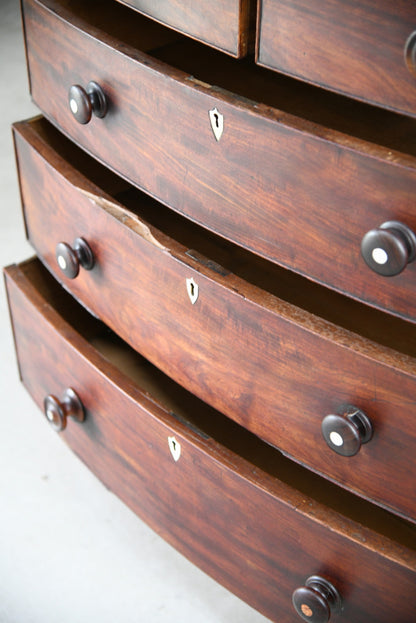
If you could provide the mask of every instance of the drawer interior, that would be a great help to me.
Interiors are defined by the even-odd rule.
[[[416,356],[416,333],[412,324],[353,300],[276,265],[232,244],[175,213],[112,173],[63,136],[43,118],[39,117],[29,122],[30,127],[47,147],[45,157],[52,161],[51,148],[54,156],[53,165],[64,174],[68,174],[68,164],[72,166],[79,179],[86,177],[86,183],[95,183],[97,195],[105,193],[150,226],[154,235],[165,246],[186,259],[190,257],[212,268],[222,275],[232,274],[238,277],[237,288],[249,296],[256,292],[264,299],[264,291],[295,307],[287,312],[298,322],[302,322],[310,329],[318,332],[335,330],[335,327],[347,330],[411,357]],[[331,325],[322,328],[322,319]]]
[[[412,524],[385,511],[347,492],[287,459],[280,453],[182,388],[166,376],[122,341],[102,323],[93,317],[68,294],[59,285],[38,260],[34,259],[21,264],[18,269],[30,285],[42,298],[42,309],[59,315],[59,325],[62,332],[62,320],[72,328],[64,333],[70,336],[70,331],[74,331],[91,345],[108,368],[118,371],[114,378],[120,379],[120,373],[133,381],[137,391],[143,394],[203,439],[220,445],[229,456],[229,452],[248,461],[254,473],[260,470],[282,482],[298,492],[303,505],[309,499],[316,515],[320,516],[315,504],[321,505],[390,539],[416,552],[416,530]]]
[[[130,55],[136,55],[136,50],[146,51],[150,56],[172,67],[162,69],[168,74],[172,73],[179,78],[176,70],[184,71],[183,80],[196,80],[232,93],[232,99],[237,103],[252,103],[258,111],[258,103],[264,105],[263,112],[298,128],[309,130],[325,138],[343,141],[342,137],[337,137],[326,130],[332,130],[407,154],[416,155],[416,120],[355,101],[303,82],[260,67],[254,61],[253,56],[238,60],[168,29],[118,3],[114,5],[110,0],[91,0],[87,4],[81,0],[45,0],[45,4],[65,18],[98,37],[110,37],[112,45]],[[304,120],[323,127],[304,125]]]

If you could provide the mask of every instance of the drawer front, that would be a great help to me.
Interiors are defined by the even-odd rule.
[[[416,28],[416,8],[413,2],[392,2],[388,0],[302,0],[295,2],[284,0],[260,0],[258,42],[258,62],[262,65],[359,99],[403,113],[416,116],[416,66],[410,61],[416,50],[416,41],[414,37],[406,44]],[[405,56],[409,57],[409,67]]]
[[[62,435],[71,448],[102,481],[167,540],[203,569],[274,621],[298,621],[291,604],[291,593],[314,572],[318,572],[334,584],[343,597],[343,613],[332,620],[360,623],[400,621],[410,623],[414,620],[416,597],[414,590],[416,560],[410,532],[406,546],[382,536],[327,508],[263,471],[212,439],[179,421],[155,401],[149,393],[142,391],[80,335],[80,326],[73,327],[54,309],[52,298],[64,305],[58,293],[50,294],[52,286],[47,286],[48,296],[41,293],[40,284],[46,280],[38,264],[34,263],[7,269],[6,279],[21,377],[32,397],[40,407],[46,394],[60,395],[67,386],[73,388],[83,403],[86,414],[85,422],[69,421]],[[173,438],[180,453],[175,462],[169,449],[169,438]]]
[[[354,297],[408,319],[416,321],[416,262],[410,263],[398,276],[387,278],[373,273],[361,257],[361,241],[366,233],[391,220],[400,221],[416,232],[414,200],[416,193],[415,159],[313,124],[211,87],[99,32],[62,9],[55,0],[28,0],[23,3],[31,89],[34,100],[47,116],[82,147],[136,185],[175,210],[224,237],[272,261]],[[81,125],[74,119],[68,104],[68,89],[75,84],[85,85],[92,79],[102,86],[110,105],[104,118],[93,117],[89,124]],[[217,141],[212,129],[221,124],[219,115],[223,116],[222,136]]]
[[[211,263],[154,228],[113,200],[67,163],[36,131],[36,122],[15,126],[16,149],[28,239],[47,266],[71,293],[132,346],[181,385],[274,446],[329,478],[407,517],[416,520],[416,482],[407,475],[412,471],[416,455],[416,424],[414,416],[414,397],[416,393],[416,363],[414,359],[336,326],[278,298]],[[321,431],[322,419],[344,403],[354,404],[366,412],[374,430],[374,437],[353,457],[340,456],[326,446]],[[59,268],[55,255],[57,244],[62,241],[72,244],[77,237],[85,238],[93,253],[96,262],[92,270],[81,269],[76,279],[67,279]],[[414,339],[411,325],[406,327],[409,343]]]
[[[168,26],[236,57],[245,56],[254,42],[255,10],[256,6],[254,0],[214,0],[207,2],[202,0],[174,2],[170,0],[159,0],[155,2],[151,0],[118,0],[130,7]]]

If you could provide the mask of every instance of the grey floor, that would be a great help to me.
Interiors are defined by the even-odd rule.
[[[168,623],[176,622],[221,623],[261,623],[267,620],[197,569],[158,537],[100,483],[68,449],[58,435],[51,430],[19,382],[4,290],[0,288],[0,394],[1,400],[0,435],[0,623]],[[11,122],[38,114],[29,97],[18,5],[18,0],[0,0],[0,220],[0,262],[2,266],[23,260],[33,254],[24,236],[10,128]]]

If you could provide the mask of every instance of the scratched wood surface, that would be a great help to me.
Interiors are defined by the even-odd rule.
[[[189,40],[163,46],[173,32],[148,33],[158,25],[129,10],[117,3],[44,0],[24,0],[23,4],[29,72],[33,99],[46,116],[82,147],[161,202],[216,233],[272,261],[355,298],[415,322],[416,316],[415,262],[394,278],[374,275],[361,259],[360,246],[363,235],[388,220],[400,220],[416,231],[414,197],[416,192],[415,121],[345,99],[257,67],[252,59],[238,61]],[[69,87],[75,83],[86,85],[92,78],[100,83],[109,101],[108,115],[81,127],[73,118],[67,102]],[[224,117],[224,130],[219,142],[215,139],[207,112],[216,109]],[[151,55],[140,50],[149,50],[152,40],[157,48]]]
[[[124,4],[168,26],[236,57],[242,57],[253,49],[255,32],[255,17],[256,3],[252,0],[212,0],[208,2],[204,0],[159,0],[155,2],[151,0],[119,0]]]
[[[259,29],[257,43],[258,62],[263,65],[315,83],[326,88],[333,89],[357,98],[407,114],[416,115],[416,83],[415,74],[410,72],[405,62],[404,53],[406,41],[416,27],[416,4],[408,1],[393,2],[387,0],[259,0]]]
[[[43,119],[15,125],[16,149],[27,236],[42,260],[64,286],[116,332],[173,379],[229,417],[304,464],[348,488],[416,521],[416,481],[408,476],[415,466],[416,428],[413,399],[416,394],[416,337],[413,327],[301,280],[213,237],[186,222],[136,190],[120,192],[127,185],[76,148]],[[375,437],[352,458],[340,457],[327,447],[321,433],[321,420],[346,401],[363,409],[372,421]],[[86,238],[96,259],[93,271],[82,270],[75,280],[66,279],[59,269],[55,256],[56,243],[64,241],[71,245],[78,236]],[[192,279],[200,294],[192,305],[185,280]]]
[[[5,270],[21,379],[40,408],[46,393],[60,394],[70,385],[79,395],[87,412],[84,424],[69,421],[61,437],[105,484],[168,541],[205,571],[274,621],[287,622],[298,620],[291,606],[291,594],[310,575],[318,572],[336,585],[344,600],[343,614],[330,620],[366,623],[413,622],[416,600],[414,588],[416,568],[415,528],[325,482],[293,464],[164,378],[138,355],[128,350],[63,292],[37,260]],[[168,436],[181,445],[180,459],[175,463],[169,451]],[[48,425],[44,418],[38,425]]]

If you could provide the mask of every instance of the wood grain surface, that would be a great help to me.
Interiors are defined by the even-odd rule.
[[[149,35],[149,27],[140,15],[127,10],[120,4],[71,2],[70,8],[61,0],[24,0],[23,5],[30,80],[33,99],[47,117],[86,150],[163,203],[214,232],[270,260],[339,291],[410,320],[416,321],[416,261],[396,277],[386,278],[373,274],[361,258],[360,247],[363,234],[388,220],[399,220],[416,230],[414,199],[416,191],[415,146],[416,122],[335,96],[259,68],[251,61],[238,61],[190,41],[160,47],[167,33]],[[108,115],[81,127],[73,118],[66,99],[71,84],[85,85],[92,79],[101,84],[109,103]],[[219,142],[215,139],[207,112],[216,108],[224,117],[224,132]],[[141,51],[152,43],[159,48],[150,55]],[[158,25],[148,19],[152,29]]]
[[[236,57],[244,56],[253,49],[255,34],[255,16],[256,4],[254,0],[212,0],[208,3],[204,0],[159,0],[155,2],[151,0],[119,0],[124,4],[168,26]]]
[[[261,263],[229,244],[228,248],[199,228],[192,227],[139,192],[120,194],[129,198],[128,209],[108,192],[119,196],[124,183],[73,146],[51,126],[41,119],[15,126],[16,149],[26,227],[30,242],[47,266],[72,294],[122,337],[169,376],[226,415],[302,463],[355,492],[416,521],[416,484],[408,475],[415,468],[416,426],[413,403],[416,390],[415,334],[412,325],[391,319],[339,296],[296,280],[293,275]],[[372,421],[375,437],[352,458],[341,457],[328,448],[321,434],[322,419],[346,401],[362,409]],[[83,236],[93,251],[96,263],[92,271],[81,270],[76,280],[65,279],[54,256],[57,242],[64,241],[71,245],[76,237]],[[195,303],[190,303],[185,280],[192,278],[200,293]],[[275,287],[272,291],[264,289],[263,281]],[[294,298],[296,304],[281,297]],[[230,271],[242,271],[243,277]]]
[[[408,70],[404,57],[404,50],[407,39],[416,28],[416,5],[408,1],[393,2],[387,0],[259,0],[258,62],[263,65],[354,97],[410,115],[416,116],[416,77]]]
[[[327,487],[319,480],[310,486],[312,475],[306,472],[299,482],[310,489],[309,494],[294,488],[290,469],[282,467],[283,460],[275,451],[269,473],[262,468],[262,461],[270,450],[240,429],[229,429],[225,420],[212,425],[218,416],[193,398],[169,389],[166,379],[157,380],[157,372],[135,353],[127,353],[122,344],[117,344],[103,326],[76,305],[38,263],[34,261],[7,269],[6,278],[21,378],[37,404],[41,406],[46,393],[60,395],[67,386],[75,389],[87,410],[84,424],[70,422],[61,436],[93,472],[140,516],[181,552],[224,585],[276,622],[298,621],[291,604],[291,593],[313,573],[320,573],[336,586],[343,598],[343,612],[330,620],[366,623],[413,622],[416,603],[414,587],[416,569],[415,528],[351,496],[347,496],[342,513],[338,507],[342,490],[328,491],[327,505],[315,500]],[[175,462],[169,451],[168,436],[181,445],[180,459]],[[360,509],[368,528],[352,518]],[[172,395],[176,398],[182,417],[175,416],[176,406],[172,406]],[[202,413],[197,429],[193,423],[193,413]],[[200,429],[204,420],[209,434]],[[131,379],[122,370],[128,368]]]

